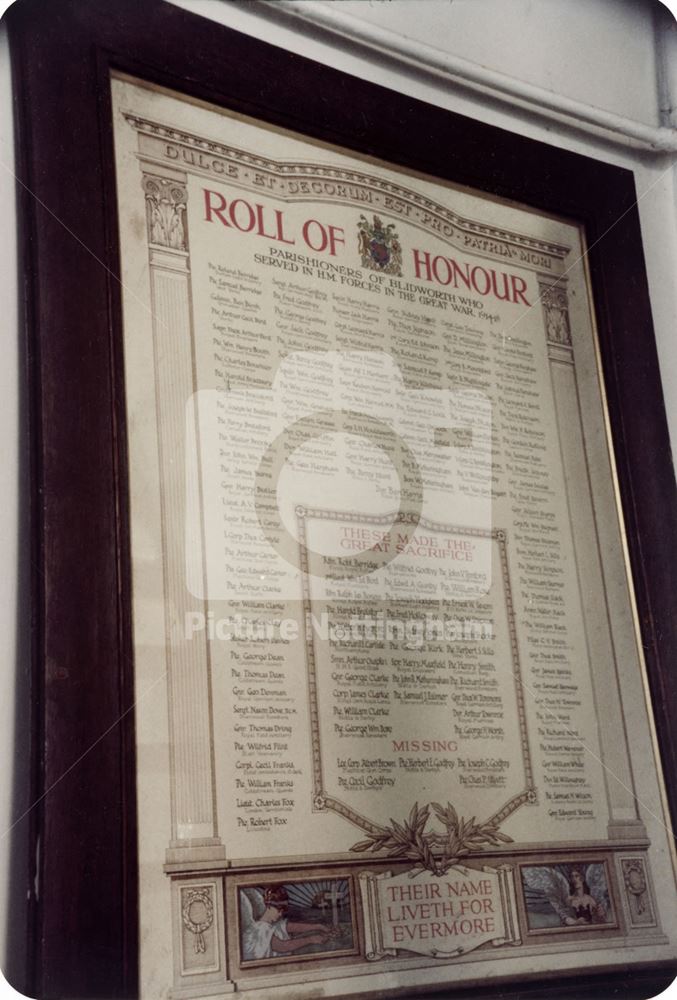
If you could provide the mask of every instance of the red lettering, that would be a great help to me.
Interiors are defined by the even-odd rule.
[[[304,241],[310,248],[316,252],[321,252],[325,250],[329,242],[329,238],[324,226],[316,220],[306,220],[303,226],[302,233]],[[311,242],[310,231],[311,226],[317,227],[320,239],[317,245]]]
[[[432,279],[430,264],[430,253],[425,251],[422,255],[419,250],[413,250],[415,271],[416,278],[420,278],[424,277],[424,280],[431,281]],[[421,265],[425,266],[426,272],[425,277],[421,274]]]
[[[413,249],[414,272],[417,279],[457,288],[462,285],[482,296],[491,294],[501,301],[508,301],[530,305],[525,295],[527,285],[524,279],[518,276],[476,265],[471,268],[469,263],[460,264],[453,258],[438,255],[431,259],[430,252]]]
[[[456,261],[452,259],[452,264],[454,272],[454,284],[456,288],[458,284],[458,279],[459,277],[468,289],[469,291],[471,287],[471,284],[469,274],[469,264],[465,264],[465,274]]]
[[[491,287],[491,280],[487,271],[482,266],[474,266],[471,272],[471,278],[473,287],[478,294],[483,295],[487,294]],[[478,272],[483,276],[485,283],[484,288],[480,288],[478,284],[477,277]]]
[[[483,900],[474,898],[474,899],[461,900],[461,915],[467,914],[468,912],[472,914],[481,914],[483,911]]]
[[[206,189],[204,189],[205,201],[205,221],[212,222],[212,215],[215,215],[224,226],[229,227],[229,223],[225,218],[223,213],[227,206],[226,200],[224,196],[217,192]],[[212,206],[212,196],[219,199],[220,203],[218,207]]]
[[[251,204],[246,200],[241,198],[236,199],[229,203],[223,195],[216,191],[204,189],[205,205],[205,221],[211,222],[216,218],[227,228],[233,227],[242,232],[246,233],[255,231],[256,235],[272,240],[292,245],[295,244],[295,240],[285,238],[283,227],[283,215],[281,211],[274,209],[274,232],[266,232],[265,207],[259,203]]]
[[[302,231],[303,238],[305,242],[310,248],[316,252],[324,252],[329,246],[329,256],[336,256],[337,252],[337,248],[339,244],[344,245],[346,240],[343,237],[344,229],[330,225],[325,226],[317,220],[309,219],[304,224]],[[315,228],[311,233],[311,227]]]
[[[530,304],[527,300],[524,294],[527,287],[526,282],[520,277],[511,274],[512,289],[513,291],[513,301],[516,303],[521,300],[525,305],[530,306]]]
[[[280,242],[292,245],[296,244],[294,239],[285,239],[283,232],[283,216],[281,210],[275,210],[275,214],[277,225],[277,235],[275,238]]]
[[[329,235],[330,253],[331,256],[335,256],[337,252],[336,248],[338,243],[345,245],[345,239],[343,239],[344,229],[329,225],[328,228]]]
[[[279,222],[278,225],[278,236],[273,235],[265,232],[265,224],[263,216],[263,206],[257,203],[255,207],[256,209],[257,234],[265,237],[268,239],[275,240],[279,238]]]
[[[435,279],[439,284],[446,285],[450,283],[452,279],[452,272],[450,263],[447,258],[440,256],[436,256],[433,261],[432,269]],[[441,277],[438,269],[441,261],[446,269],[446,281]]]
[[[256,215],[250,204],[243,199],[237,199],[231,202],[229,213],[232,224],[239,230],[243,232],[250,232],[256,224]],[[239,206],[244,206],[248,215],[248,224],[242,226],[238,221],[237,214]],[[260,230],[258,235],[261,235]]]
[[[508,276],[505,272],[501,272],[501,276],[503,280],[503,294],[500,294],[497,284],[498,280],[498,274],[493,270],[491,271],[493,295],[501,301],[509,300],[510,296],[510,289],[508,280]]]

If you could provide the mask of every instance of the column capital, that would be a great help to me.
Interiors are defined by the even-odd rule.
[[[188,250],[187,241],[187,228],[185,222],[185,216],[187,200],[187,188],[185,183],[174,179],[148,173],[142,173],[142,184],[145,196],[148,239],[150,244],[184,252]]]
[[[567,290],[565,281],[561,278],[553,283],[552,278],[539,275],[538,278],[540,297],[545,319],[546,335],[548,343],[563,347],[572,348],[571,330],[569,318]]]

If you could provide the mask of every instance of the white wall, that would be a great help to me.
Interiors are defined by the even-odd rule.
[[[342,12],[478,64],[556,92],[650,124],[657,124],[655,102],[655,49],[651,30],[647,30],[647,5],[629,0],[508,0],[414,0],[393,0],[389,3],[342,0]],[[632,86],[628,86],[628,67],[632,67]]]
[[[673,444],[677,441],[677,218],[675,207],[674,153],[657,152],[650,143],[677,144],[666,127],[677,119],[677,25],[666,13],[662,22],[650,0],[315,0],[247,3],[223,0],[169,0],[246,33],[420,99],[557,146],[605,160],[634,170],[657,340]],[[15,190],[12,179],[11,99],[6,48],[0,44],[0,211],[5,239],[0,260],[0,298],[3,316],[0,376],[0,509],[3,513],[0,528],[0,640],[0,759],[7,762],[0,780],[0,892],[8,884],[10,838],[1,835],[21,809],[21,801],[12,802],[11,775],[15,736],[25,744],[25,734],[13,724],[14,678],[26,676],[25,591],[16,586],[19,565],[22,579],[27,567],[24,506],[20,501],[20,364],[16,312],[16,249],[11,237]],[[0,906],[0,940],[4,940],[8,917],[6,907]],[[8,923],[16,923],[20,902],[14,897]],[[18,884],[25,877],[14,861]]]

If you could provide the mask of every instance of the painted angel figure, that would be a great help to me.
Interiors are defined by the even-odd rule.
[[[240,890],[241,935],[242,957],[245,962],[293,953],[313,944],[325,944],[332,935],[331,929],[321,923],[291,921],[286,916],[289,905],[288,895],[283,886],[272,886],[263,891],[250,887]]]
[[[522,872],[528,911],[534,915],[546,901],[564,926],[588,925],[607,922],[608,904],[608,894],[603,865],[599,863],[593,863],[586,866],[562,865],[523,867]]]

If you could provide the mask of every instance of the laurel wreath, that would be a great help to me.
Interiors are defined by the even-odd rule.
[[[182,909],[182,917],[183,923],[187,930],[195,936],[194,949],[196,954],[204,953],[207,949],[204,934],[213,924],[213,905],[210,891],[197,889],[187,892],[185,902]],[[201,921],[194,921],[191,916],[191,909],[195,903],[202,903],[205,908],[205,919]]]
[[[467,819],[459,816],[450,802],[445,807],[438,803],[431,803],[420,808],[415,802],[407,818],[401,824],[391,818],[389,826],[376,828],[367,838],[353,845],[350,850],[360,853],[385,852],[388,857],[407,859],[438,876],[442,876],[464,856],[491,846],[512,843],[512,839],[498,829],[498,820],[492,819],[479,824],[474,817]],[[446,830],[442,835],[426,830],[431,808]]]

